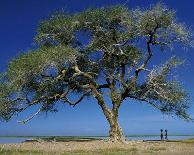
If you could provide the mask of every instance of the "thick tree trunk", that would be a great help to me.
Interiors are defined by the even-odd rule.
[[[122,130],[119,125],[118,120],[117,118],[112,118],[110,122],[109,121],[110,127],[109,133],[110,141],[113,142],[124,142],[125,140],[125,138],[123,134]]]
[[[112,142],[125,142],[125,138],[123,134],[122,130],[119,125],[118,120],[118,112],[114,113],[116,112],[111,112],[110,115],[106,115],[106,117],[110,126],[109,134],[109,138],[111,139],[108,139]]]
[[[103,99],[103,96],[99,93],[95,87],[92,87],[94,97],[98,100],[98,103],[102,110],[110,126],[109,135],[111,143],[112,142],[125,142],[125,137],[123,135],[122,130],[119,125],[118,120],[118,112],[120,105],[120,99],[118,102],[114,102],[113,100],[113,108],[111,109],[108,108],[105,103]]]

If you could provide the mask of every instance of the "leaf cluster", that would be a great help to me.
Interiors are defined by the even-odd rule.
[[[152,47],[161,47],[165,49],[178,43],[181,45],[192,45],[192,35],[188,28],[183,24],[177,21],[174,11],[160,3],[148,9],[139,9],[130,10],[122,6],[114,6],[105,8],[91,9],[75,14],[56,13],[49,18],[39,23],[35,40],[38,44],[37,49],[28,51],[10,61],[7,71],[0,81],[0,117],[4,119],[9,119],[12,115],[25,109],[33,105],[41,104],[41,111],[57,111],[54,107],[57,101],[63,101],[72,105],[67,96],[72,94],[83,95],[77,103],[82,100],[85,96],[92,95],[95,97],[104,92],[100,89],[108,89],[111,91],[110,96],[114,96],[113,101],[117,100],[122,101],[131,95],[135,98],[143,101],[150,102],[155,101],[154,105],[158,107],[163,112],[174,113],[181,117],[187,118],[186,111],[188,107],[187,94],[177,81],[168,79],[171,75],[171,69],[181,62],[176,59],[171,59],[166,63],[159,67],[151,69],[147,69],[147,63],[150,61],[153,54]],[[81,41],[78,34],[84,33],[90,42],[85,46],[81,46]],[[145,71],[151,72],[145,75],[143,85],[138,75]],[[97,94],[91,93],[91,85],[93,92],[96,88]],[[92,58],[93,54],[95,58]]]

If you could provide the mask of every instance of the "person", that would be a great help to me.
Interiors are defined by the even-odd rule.
[[[162,141],[163,139],[164,141],[163,133],[163,129],[160,129],[161,133],[160,136]]]
[[[165,131],[165,140],[168,140],[168,132],[166,128]]]

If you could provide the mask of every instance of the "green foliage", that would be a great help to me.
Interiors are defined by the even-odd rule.
[[[76,51],[77,50],[66,46],[66,47],[59,45],[60,46],[50,47],[41,47],[41,48],[34,51],[30,51],[21,55],[20,57],[12,60],[9,65],[8,72],[7,70],[7,75],[11,83],[18,89],[22,88],[21,87],[29,82],[34,79],[36,80],[37,76],[41,75],[39,74],[43,74],[50,68],[54,68],[58,70],[59,72],[66,63],[75,61],[76,56],[79,55]]]
[[[149,10],[144,11],[138,10],[137,15],[141,17],[136,17],[139,19],[139,23],[140,31],[141,29],[143,35],[149,34],[149,32],[154,30],[156,27],[161,28],[167,28],[171,25],[174,20],[175,14],[176,13],[172,10],[167,9],[166,7],[159,3],[155,6],[154,6]]]
[[[8,100],[10,99],[0,98],[0,119],[3,120],[7,121],[18,111],[17,104],[16,102],[12,101]]]
[[[76,23],[74,23],[71,17],[72,16],[61,14],[63,13],[56,13],[58,14],[54,14],[50,19],[40,22],[38,29],[38,34],[35,39],[39,44],[54,45],[62,44],[69,45],[67,44],[72,43],[75,41],[74,38],[74,34],[76,26]]]
[[[163,48],[173,46],[171,45],[177,42],[180,43],[184,43],[184,44],[193,46],[192,38],[192,34],[191,31],[186,28],[184,24],[177,22],[177,20],[175,16],[175,11],[171,9],[169,9],[164,5],[160,3],[158,3],[158,4],[152,7],[150,8],[152,9],[144,10],[138,9],[133,12],[136,20],[138,20],[136,24],[138,28],[137,29],[140,36],[149,36],[154,33],[153,37],[154,41],[154,45],[155,44],[162,46]]]
[[[157,108],[161,110],[163,113],[170,114],[172,115],[175,111],[175,114],[186,120],[190,120],[191,118],[185,113],[189,106],[189,102],[188,101],[189,97],[187,92],[183,89],[181,85],[171,74],[171,70],[181,64],[183,62],[175,57],[173,57],[164,64],[164,65],[157,67],[151,71],[145,83],[141,85],[140,90],[139,89],[140,94],[138,94],[149,101],[153,102]],[[152,101],[156,101],[155,103]]]
[[[140,9],[130,10],[122,6],[114,6],[105,8],[91,9],[75,14],[71,15],[61,12],[55,14],[48,19],[44,20],[39,23],[35,40],[38,44],[38,48],[24,53],[12,60],[9,64],[7,72],[0,78],[0,118],[7,120],[13,115],[35,105],[41,106],[39,112],[56,111],[55,105],[59,100],[74,106],[87,96],[94,96],[103,108],[101,96],[103,92],[102,89],[109,89],[113,105],[128,98],[133,98],[150,103],[165,113],[175,114],[184,119],[190,119],[186,112],[189,106],[188,101],[188,96],[181,86],[179,82],[171,78],[172,68],[181,63],[178,59],[172,58],[166,63],[158,67],[149,70],[147,66],[153,54],[152,47],[161,47],[165,49],[176,44],[185,45],[192,45],[192,35],[185,25],[177,21],[174,11],[160,3],[148,9]],[[77,34],[84,34],[90,42],[84,46],[80,43],[83,42]],[[70,102],[69,97],[73,94],[81,98],[76,102]],[[146,71],[150,74],[143,74],[144,78],[139,79],[139,74]]]
[[[130,22],[131,24],[132,22],[129,13],[127,9],[121,6],[115,6],[117,7],[112,7],[99,9],[93,10],[88,10],[76,16],[78,22],[81,28],[91,31],[93,35],[92,34],[92,39],[91,43],[88,47],[89,49],[94,50],[101,50],[110,46],[115,43],[126,39],[132,37],[131,34],[129,34],[127,29],[126,28]]]

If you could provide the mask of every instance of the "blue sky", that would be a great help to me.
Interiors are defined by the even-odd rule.
[[[93,8],[118,4],[126,4],[130,9],[138,6],[143,7],[147,7],[151,4],[154,4],[158,2],[157,0],[99,0],[54,0],[0,0],[0,72],[5,71],[9,60],[13,58],[23,51],[34,47],[33,38],[36,33],[36,29],[38,22],[42,19],[44,19],[54,11],[64,9],[71,13],[79,12],[89,7]],[[108,125],[100,109],[94,100],[90,99],[91,100],[85,100],[81,104],[74,108],[66,106],[60,106],[60,112],[53,114],[47,114],[49,115],[42,114],[25,125],[18,124],[17,121],[23,118],[28,114],[32,113],[35,108],[28,111],[19,116],[14,118],[9,123],[0,122],[0,135],[78,135],[108,135]],[[122,106],[120,110],[120,124],[126,134],[158,134],[160,128],[168,129],[170,134],[194,134],[194,123],[188,123],[178,119],[162,115],[161,113],[144,103],[130,101],[126,101]],[[194,69],[193,65],[194,59],[194,49],[189,49],[185,51],[179,48],[175,48],[177,54],[187,59],[186,64],[182,69],[179,69],[179,79],[181,79],[184,85],[188,90],[193,100],[194,98],[194,90],[193,92],[194,84]],[[163,2],[171,8],[175,9],[177,12],[177,16],[179,20],[184,22],[194,30],[194,12],[193,8],[194,2],[193,0],[182,1],[172,0],[164,0]],[[159,62],[162,58],[175,53],[176,52],[170,53],[163,53],[155,59]],[[189,111],[194,118],[194,107],[193,103]]]

